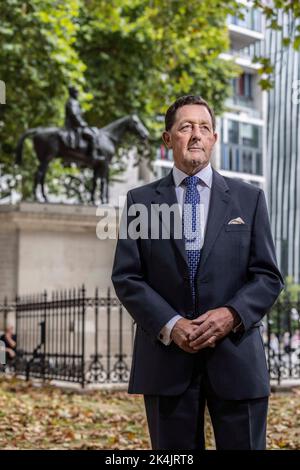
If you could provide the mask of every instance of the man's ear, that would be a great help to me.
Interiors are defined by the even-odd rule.
[[[166,146],[170,149],[171,147],[171,139],[170,135],[168,131],[164,131],[162,135],[162,139]]]

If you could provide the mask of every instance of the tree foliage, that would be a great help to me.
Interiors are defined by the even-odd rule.
[[[46,0],[32,0],[27,2],[19,0],[7,0],[0,4],[0,77],[6,84],[6,104],[0,107],[1,111],[0,146],[0,160],[4,167],[5,171],[13,171],[14,154],[17,139],[25,129],[42,125],[62,125],[64,102],[66,95],[66,85],[71,81],[84,85],[84,73],[86,66],[80,59],[75,47],[76,35],[78,30],[79,0],[71,0],[67,2]],[[36,162],[31,152],[27,154],[22,171],[24,182],[31,181]],[[26,197],[30,188],[26,183],[23,189]]]
[[[64,106],[69,83],[79,87],[81,102],[87,113],[86,117],[89,123],[101,127],[120,116],[137,112],[151,132],[154,149],[162,128],[161,118],[170,102],[180,95],[191,93],[199,93],[213,104],[217,114],[221,113],[226,99],[230,93],[230,79],[240,71],[233,63],[221,60],[219,54],[229,48],[229,41],[226,20],[228,14],[235,14],[240,11],[241,5],[237,0],[189,0],[102,0],[7,0],[0,3],[0,79],[6,83],[7,105],[0,105],[0,162],[5,173],[14,174],[14,155],[17,139],[25,129],[38,126],[63,125]],[[29,197],[33,175],[37,163],[32,148],[28,144],[23,167],[23,197]],[[52,189],[58,191],[52,176],[60,177],[66,171],[58,161],[50,167]],[[299,1],[275,1],[277,7],[289,8],[295,16],[299,16]],[[264,9],[271,20],[271,27],[276,27],[272,11]],[[295,47],[299,45],[299,27],[295,40]],[[265,8],[261,2],[256,1],[258,8]],[[267,61],[263,64],[265,68],[269,66]]]
[[[164,113],[169,103],[182,94],[199,93],[212,102],[218,114],[223,108],[224,101],[229,93],[228,80],[238,71],[230,64],[226,65],[217,56],[228,47],[228,35],[226,25],[226,17],[236,2],[190,0],[190,2],[162,0],[116,0],[109,2],[102,0],[91,0],[85,3],[80,19],[78,49],[82,60],[87,66],[86,76],[95,98],[95,104],[89,115],[91,121],[105,123],[110,120],[135,110],[140,114],[150,129],[155,130],[155,117]]]
[[[261,10],[266,21],[266,27],[268,28],[282,33],[281,50],[283,50],[289,47],[293,47],[295,51],[300,51],[300,4],[299,0],[274,0],[270,1],[262,0],[253,0],[253,7]],[[268,90],[274,87],[273,77],[275,68],[274,61],[269,57],[256,56],[253,61],[260,63],[261,67],[258,73],[262,76],[260,83],[262,89]]]

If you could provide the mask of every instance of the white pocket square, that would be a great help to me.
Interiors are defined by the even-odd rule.
[[[229,224],[245,224],[245,223],[242,218],[238,217],[238,218],[232,219],[227,223]]]

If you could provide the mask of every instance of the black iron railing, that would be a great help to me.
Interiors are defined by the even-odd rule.
[[[27,378],[33,377],[79,383],[82,387],[90,383],[128,383],[132,355],[135,326],[131,318],[117,298],[111,296],[109,288],[103,297],[97,288],[91,298],[86,295],[86,290],[84,286],[80,288],[55,292],[50,297],[46,292],[36,295],[17,297],[14,302],[10,302],[5,298],[0,307],[0,329],[4,330],[8,324],[15,328],[17,343],[16,356],[12,359],[7,356],[7,363],[2,369],[8,369]],[[293,299],[285,292],[262,321],[261,334],[266,354],[270,377],[279,383],[287,379],[300,379],[300,298]]]
[[[17,342],[17,355],[12,361],[8,356],[7,366],[20,375],[25,375],[27,379],[35,377],[80,383],[84,387],[86,383],[128,382],[134,335],[134,323],[116,297],[112,299],[109,288],[105,296],[100,296],[97,288],[93,297],[87,297],[84,285],[81,289],[55,292],[49,298],[47,292],[37,295],[17,297],[14,303],[9,303],[6,298],[0,308],[0,315],[4,332],[8,324],[15,326]]]

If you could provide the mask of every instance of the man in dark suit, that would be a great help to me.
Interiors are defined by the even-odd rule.
[[[221,176],[209,163],[216,139],[214,112],[202,97],[190,95],[179,98],[168,109],[165,118],[164,143],[173,153],[174,167],[166,177],[128,192],[126,205],[123,212],[113,267],[112,280],[118,297],[137,324],[128,394],[143,394],[151,441],[153,449],[204,449],[204,408],[206,402],[211,417],[217,449],[264,449],[266,444],[266,421],[270,386],[264,348],[260,331],[261,319],[272,306],[283,287],[283,280],[277,266],[264,193],[261,189],[241,181]]]

